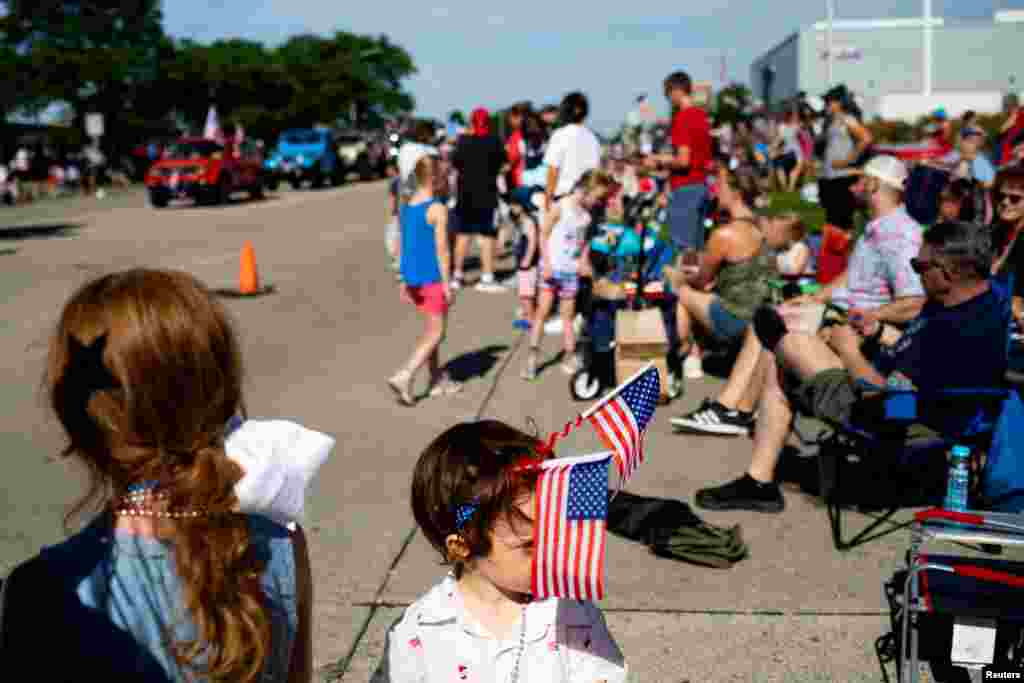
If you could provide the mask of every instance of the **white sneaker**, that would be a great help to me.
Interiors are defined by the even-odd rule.
[[[574,333],[578,338],[582,334],[585,322],[582,314],[577,314],[574,319],[573,324]]]
[[[544,325],[544,331],[546,335],[560,335],[563,331],[563,324],[560,316],[547,321]]]
[[[688,379],[700,379],[704,377],[704,374],[702,366],[702,359],[691,355],[686,357],[683,367],[685,377]]]
[[[506,287],[494,281],[482,281],[476,284],[475,288],[477,291],[491,293],[502,293],[508,291]]]
[[[463,285],[461,278],[452,278],[449,285],[451,290],[453,291],[462,289]]]

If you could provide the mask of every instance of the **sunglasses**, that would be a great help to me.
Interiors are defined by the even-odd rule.
[[[1024,194],[1001,192],[1003,193],[997,193],[995,198],[997,203],[1001,204],[1005,202],[1015,206],[1024,202]]]

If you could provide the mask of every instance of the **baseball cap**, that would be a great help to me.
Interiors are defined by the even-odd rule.
[[[875,178],[892,187],[901,191],[905,190],[905,184],[908,177],[908,172],[904,163],[895,157],[886,155],[873,157],[858,174]]]
[[[842,102],[848,100],[849,94],[847,87],[843,84],[839,84],[827,91],[822,97],[822,98],[826,103],[830,101],[835,100]]]

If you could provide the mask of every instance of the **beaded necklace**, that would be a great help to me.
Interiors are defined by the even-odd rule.
[[[523,653],[525,648],[526,618],[526,605],[523,605],[521,613],[521,624],[519,642],[516,658],[512,674],[511,683],[519,683],[520,666]]]
[[[148,481],[130,486],[127,494],[118,499],[114,508],[114,516],[132,517],[144,517],[170,519],[192,519],[208,515],[206,510],[201,508],[193,510],[155,509],[152,503],[169,499],[169,492],[159,490],[159,482]]]

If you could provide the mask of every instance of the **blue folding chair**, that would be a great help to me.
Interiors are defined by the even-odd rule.
[[[977,460],[979,454],[990,450],[996,426],[1007,409],[1020,406],[1014,387],[1008,381],[1000,386],[953,388],[928,393],[864,385],[874,395],[862,399],[855,410],[855,417],[849,424],[833,424],[814,441],[819,447],[818,459],[820,493],[825,502],[835,548],[844,551],[884,536],[910,524],[892,524],[889,519],[902,508],[941,504],[948,470],[945,455],[954,444],[971,446],[976,481],[991,489],[995,462],[988,457],[982,467]],[[924,417],[939,409],[946,415],[953,406],[964,419],[944,423],[942,433],[916,437],[914,426]],[[874,519],[850,538],[844,538],[843,510],[852,505],[872,514]],[[992,286],[1005,302],[1004,324],[1009,357],[1012,314],[1012,279],[992,280]],[[1004,499],[1014,498],[1019,492],[1003,488]],[[997,509],[998,501],[988,501],[989,508],[975,505],[975,509]],[[979,490],[976,500],[982,504],[988,492]],[[1013,469],[1014,463],[1001,462],[1002,470]],[[870,492],[875,498],[866,502],[864,492]],[[886,523],[890,528],[878,531]]]

